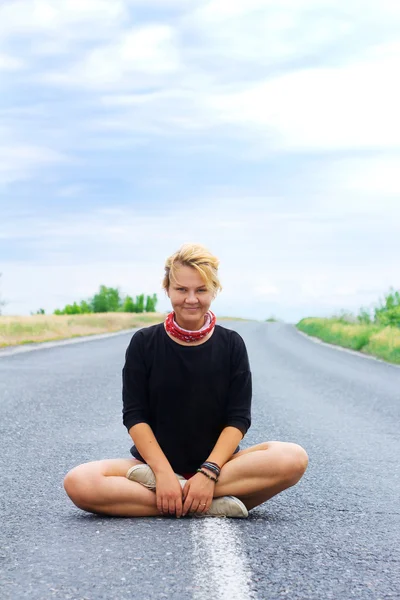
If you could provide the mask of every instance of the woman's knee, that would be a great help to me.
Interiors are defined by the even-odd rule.
[[[287,443],[285,449],[285,457],[284,461],[285,465],[285,474],[288,481],[293,485],[299,481],[304,474],[307,468],[309,460],[308,455],[304,448],[298,444],[294,443]]]
[[[308,465],[308,456],[305,450],[299,445],[294,443],[275,441],[265,443],[268,447],[265,455],[266,465],[270,464],[272,456],[274,456],[276,470],[278,475],[282,481],[286,482],[290,486],[298,482],[305,472]]]
[[[79,465],[68,472],[64,479],[64,488],[67,494],[74,504],[80,508],[87,510],[95,503],[96,493],[95,495],[96,485],[96,480],[99,481],[100,474],[94,472],[94,469],[90,469],[89,465],[83,464],[85,465]]]

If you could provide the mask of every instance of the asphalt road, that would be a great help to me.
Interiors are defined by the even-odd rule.
[[[297,332],[292,325],[232,322],[223,324],[240,332],[248,347],[254,382],[253,424],[246,437],[244,446],[268,440],[293,441],[305,446],[310,458],[309,468],[300,483],[251,512],[248,520],[206,519],[126,519],[98,517],[81,512],[70,503],[62,488],[63,475],[77,463],[104,458],[129,456],[130,439],[121,422],[121,370],[130,334],[13,355],[0,354],[0,504],[2,515],[0,535],[0,596],[2,600],[37,599],[110,600],[139,599],[220,600],[275,599],[400,599],[400,477],[400,368],[337,350],[311,341]]]

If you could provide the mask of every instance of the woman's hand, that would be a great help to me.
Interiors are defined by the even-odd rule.
[[[183,498],[184,502],[183,507],[183,517],[188,513],[194,513],[201,514],[206,512],[210,508],[214,493],[215,483],[210,479],[199,473],[197,473],[187,481],[183,491]]]
[[[171,473],[167,472],[156,475],[156,491],[157,507],[161,515],[174,515],[178,518],[182,516],[182,488],[175,474],[171,470]]]

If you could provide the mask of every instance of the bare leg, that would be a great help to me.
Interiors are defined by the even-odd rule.
[[[249,510],[268,500],[277,494],[294,485],[301,479],[308,465],[308,456],[304,449],[298,444],[275,441],[262,443],[237,453],[222,468],[220,477],[215,489],[215,497],[230,495],[238,497],[246,506]]]
[[[134,459],[111,459],[86,463],[76,467],[67,474],[64,481],[64,487],[68,495],[77,507],[89,512],[124,517],[160,516],[156,503],[156,494],[138,483],[130,481],[125,477],[128,470],[131,466],[142,463]]]
[[[230,495],[240,498],[249,510],[262,503],[298,482],[307,468],[308,458],[304,449],[297,444],[274,441],[260,444],[241,451],[235,455],[222,468],[220,477],[215,489],[215,497]],[[134,459],[111,459],[86,463],[71,470],[65,477],[64,486],[67,493],[76,506],[88,512],[126,517],[159,516],[155,494],[140,484],[126,479],[126,473],[131,466],[142,463]]]

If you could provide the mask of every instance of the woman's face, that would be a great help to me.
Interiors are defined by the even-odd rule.
[[[208,310],[213,299],[213,293],[206,288],[203,280],[198,272],[195,268],[187,266],[180,266],[175,273],[176,279],[171,278],[168,294],[176,317],[176,321],[182,328],[190,330],[196,330],[201,328],[204,324],[204,317]]]

